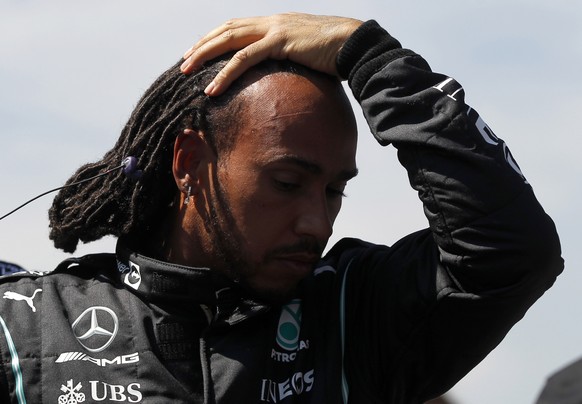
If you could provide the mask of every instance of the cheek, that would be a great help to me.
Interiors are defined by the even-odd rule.
[[[285,211],[284,207],[274,204],[270,204],[259,198],[254,199],[248,199],[243,207],[244,213],[243,225],[246,232],[258,239],[272,240],[275,242],[278,234],[283,232],[283,230],[289,226],[290,213]]]
[[[252,173],[247,175],[242,171],[224,177],[223,186],[228,205],[243,245],[251,255],[259,255],[270,248],[271,241],[276,242],[277,227],[283,217],[281,210],[268,201],[267,197],[255,181],[251,181],[254,177]]]
[[[241,223],[243,236],[245,237],[245,242],[248,247],[248,252],[253,256],[256,261],[262,261],[267,254],[277,248],[282,246],[291,244],[295,241],[294,228],[294,222],[296,219],[296,213],[291,203],[281,203],[278,198],[267,195],[263,198],[260,197],[261,193],[256,193],[256,198],[250,199],[244,209],[244,218]]]

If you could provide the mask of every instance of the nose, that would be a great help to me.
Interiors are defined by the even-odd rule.
[[[326,198],[314,198],[307,201],[303,204],[301,211],[296,221],[295,228],[296,233],[301,236],[307,236],[314,237],[325,245],[333,232],[333,221],[331,218]]]

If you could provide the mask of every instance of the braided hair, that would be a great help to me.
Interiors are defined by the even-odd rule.
[[[239,79],[220,97],[207,97],[203,90],[222,68],[232,55],[228,54],[208,63],[195,74],[185,75],[179,69],[181,60],[163,73],[146,91],[132,113],[115,146],[98,161],[81,166],[65,185],[92,177],[119,165],[126,156],[139,156],[138,166],[143,172],[138,182],[130,181],[120,170],[112,176],[100,177],[88,182],[82,187],[70,187],[62,189],[54,199],[49,212],[50,237],[56,247],[68,252],[74,252],[80,240],[85,243],[97,240],[107,235],[119,237],[123,235],[132,240],[145,240],[159,230],[175,204],[179,192],[172,175],[173,148],[177,135],[187,128],[204,132],[206,139],[218,156],[232,147],[239,122],[237,116],[242,107],[242,97],[237,97],[244,85],[244,80]],[[284,72],[303,75],[321,75],[293,62],[269,60],[250,70],[264,74],[272,72]]]
[[[214,99],[206,96],[203,91],[205,87],[225,64],[227,57],[212,62],[196,74],[186,75],[179,70],[181,60],[163,73],[145,92],[131,115],[114,147],[104,155],[101,160],[81,166],[65,185],[91,177],[119,165],[126,156],[139,156],[138,166],[144,172],[138,182],[130,181],[121,171],[111,176],[97,178],[80,187],[64,188],[57,194],[49,211],[50,238],[56,247],[68,252],[74,252],[79,241],[86,242],[97,240],[106,235],[120,236],[125,235],[143,237],[155,230],[155,224],[162,222],[178,195],[172,172],[173,147],[177,135],[187,127],[204,132],[207,139],[215,151],[224,147],[223,140],[216,141],[213,135],[224,131],[213,130],[212,126],[236,128],[235,114],[226,113],[226,108],[233,100],[234,90]]]

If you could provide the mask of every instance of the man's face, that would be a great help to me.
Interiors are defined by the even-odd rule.
[[[339,212],[346,182],[356,174],[355,156],[357,139],[355,120],[347,99],[341,96],[339,84],[318,80],[312,81],[300,76],[280,73],[261,78],[245,90],[245,105],[240,133],[232,150],[218,159],[206,191],[208,214],[205,227],[208,243],[206,250],[220,258],[220,263],[215,263],[215,269],[226,271],[262,296],[272,299],[286,298],[313,269],[332,233],[332,226]]]

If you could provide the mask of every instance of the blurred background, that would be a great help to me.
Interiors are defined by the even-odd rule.
[[[571,1],[517,1],[487,0],[472,3],[460,0],[422,1],[359,0],[355,1],[249,1],[124,0],[76,1],[0,0],[0,216],[37,194],[62,184],[81,164],[97,159],[112,146],[141,93],[201,36],[228,18],[292,11],[349,16],[365,20],[375,19],[407,47],[423,55],[435,70],[455,77],[465,88],[467,102],[478,110],[497,135],[506,141],[546,210],[555,220],[562,239],[567,270],[512,331],[499,347],[446,395],[451,404],[533,403],[549,374],[582,355],[581,248],[581,198],[580,133],[578,118],[582,109],[580,70],[582,63],[582,5]],[[359,120],[360,139],[358,159],[361,174],[348,188],[343,211],[338,220],[332,242],[344,236],[355,236],[379,243],[392,244],[404,235],[427,226],[419,201],[408,185],[404,169],[397,163],[394,148],[380,148],[371,137],[361,116]],[[48,239],[47,212],[54,194],[37,201],[0,223],[0,259],[34,270],[50,270],[67,255],[53,249]],[[115,240],[109,239],[81,246],[75,255],[114,250]]]

